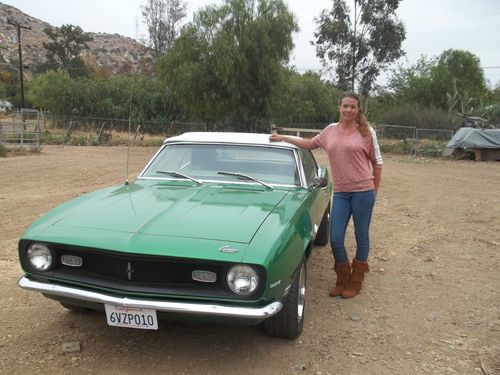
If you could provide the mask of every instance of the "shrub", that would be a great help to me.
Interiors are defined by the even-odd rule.
[[[380,148],[382,153],[408,154],[410,154],[413,148],[413,142],[410,142],[406,140],[401,140],[403,141],[393,141],[380,143]]]
[[[0,145],[0,157],[5,157],[7,155],[7,151],[5,147],[2,145]]]
[[[446,145],[446,142],[430,141],[428,141],[421,144],[417,147],[417,151],[416,153],[421,156],[432,157],[441,157],[444,149]]]
[[[389,108],[382,112],[378,113],[377,117],[373,120],[380,124],[386,124],[406,126],[410,126],[420,128],[440,129],[447,128],[451,128],[455,126],[455,124],[450,122],[447,112],[442,110],[433,108],[421,107],[406,103]]]
[[[380,144],[381,151],[384,153],[392,153],[404,155],[415,154],[419,156],[430,157],[441,157],[444,149],[446,145],[446,142],[432,141],[427,141],[429,140],[422,141],[415,145],[414,141],[408,140],[404,140],[400,141],[393,141],[385,142]]]

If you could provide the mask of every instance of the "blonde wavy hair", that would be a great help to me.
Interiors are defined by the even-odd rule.
[[[358,125],[358,131],[364,136],[369,135],[371,126],[363,112],[361,105],[361,100],[358,94],[351,92],[346,92],[341,97],[339,102],[339,106],[340,106],[344,98],[351,98],[357,101],[359,111],[356,117],[356,121]],[[340,113],[339,122],[342,122],[342,117]]]

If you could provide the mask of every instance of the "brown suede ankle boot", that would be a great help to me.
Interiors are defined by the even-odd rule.
[[[347,287],[341,292],[343,298],[352,298],[360,292],[364,278],[364,274],[369,271],[368,262],[361,262],[355,259],[353,260],[352,267],[352,272],[350,280]]]
[[[331,297],[335,297],[341,295],[344,290],[347,286],[349,282],[351,275],[351,267],[348,261],[344,263],[335,263],[334,270],[337,274],[337,278],[335,287],[331,290],[329,294]]]

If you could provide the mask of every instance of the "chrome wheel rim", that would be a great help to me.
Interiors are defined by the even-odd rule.
[[[297,313],[297,317],[299,322],[303,319],[305,304],[306,281],[305,265],[303,263],[301,266],[298,285],[298,294]]]

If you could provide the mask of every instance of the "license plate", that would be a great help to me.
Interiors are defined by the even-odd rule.
[[[105,308],[108,325],[112,326],[142,329],[157,330],[158,328],[156,310],[148,309],[134,308],[105,304]]]

